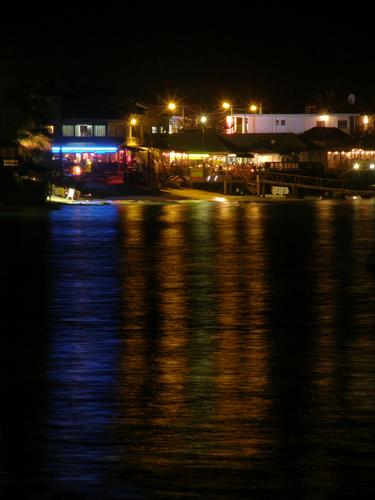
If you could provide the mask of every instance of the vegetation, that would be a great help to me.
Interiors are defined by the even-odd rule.
[[[0,94],[0,144],[5,145],[17,144],[20,148],[20,151],[23,156],[31,156],[36,152],[46,151],[50,150],[50,141],[46,132],[43,128],[47,110],[46,104],[32,95],[15,90],[9,90]]]

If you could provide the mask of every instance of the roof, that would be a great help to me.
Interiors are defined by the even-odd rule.
[[[311,142],[318,145],[322,146],[327,149],[350,149],[356,146],[357,141],[341,130],[337,128],[331,127],[314,127],[299,135],[301,140]]]
[[[235,146],[230,144],[230,143],[214,132],[209,130],[199,131],[171,134],[168,143],[168,149],[183,152],[209,153],[228,154],[235,152]]]
[[[375,136],[371,134],[367,135],[366,135],[359,137],[358,142],[358,147],[362,149],[370,149],[374,150],[375,148]]]
[[[302,140],[298,135],[291,133],[256,133],[254,134],[233,134],[226,136],[231,143],[243,151],[250,151],[261,154],[272,153],[277,153],[281,154],[294,153],[305,151],[313,149],[317,149],[316,145],[310,145]]]

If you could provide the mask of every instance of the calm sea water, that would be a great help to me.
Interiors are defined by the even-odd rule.
[[[1,345],[0,496],[38,499],[61,498],[255,498],[267,494],[274,497],[370,496],[375,488],[375,274],[366,268],[366,257],[375,244],[375,204],[373,200],[323,201],[312,202],[131,204],[124,206],[67,206],[57,210],[26,208],[0,210]]]

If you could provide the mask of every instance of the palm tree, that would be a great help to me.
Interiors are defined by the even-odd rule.
[[[43,129],[43,124],[46,114],[46,107],[44,103],[32,95],[17,91],[12,90],[3,93],[0,97],[0,143],[5,144],[13,144],[19,146],[20,152],[23,156],[29,156],[36,151],[40,152],[50,150],[50,141],[46,133]]]
[[[23,130],[18,133],[17,142],[19,144],[21,151],[26,155],[33,151],[37,151],[44,152],[50,151],[51,147],[51,142],[49,138],[43,133],[37,130]]]

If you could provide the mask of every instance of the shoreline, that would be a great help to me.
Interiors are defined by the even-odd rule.
[[[70,199],[53,196],[49,197],[49,202],[71,205],[107,205],[111,204],[118,205],[123,205],[134,202],[165,203],[199,202],[236,203],[257,203],[294,202],[313,202],[323,200],[319,197],[293,198],[292,197],[272,196],[258,197],[255,195],[226,195],[219,193],[194,189],[180,189],[168,188],[157,191],[150,191],[149,193],[129,192],[126,194],[117,194],[107,193],[107,197],[101,193],[101,196],[84,197],[76,199]]]

